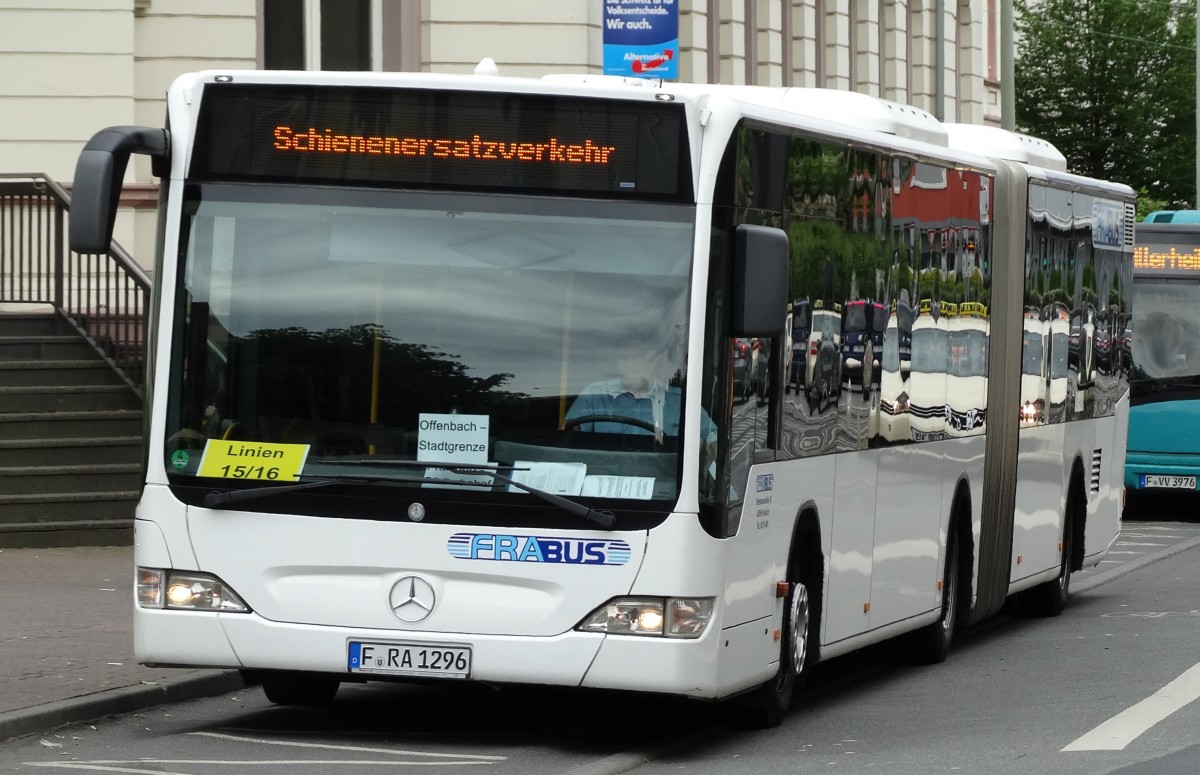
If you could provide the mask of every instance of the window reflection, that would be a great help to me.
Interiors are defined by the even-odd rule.
[[[1029,185],[1020,394],[1017,407],[988,407],[989,354],[992,323],[992,181],[986,174],[795,137],[768,137],[757,130],[743,129],[739,147],[734,220],[762,220],[779,204],[791,248],[791,302],[779,355],[786,373],[778,413],[781,453],[794,457],[982,434],[994,412],[1017,412],[1022,428],[1112,413],[1125,383],[1121,345],[1133,336],[1127,300],[1128,279],[1122,266],[1124,204],[1035,180]],[[744,372],[738,371],[737,396],[747,395]],[[781,183],[763,167],[784,171]]]

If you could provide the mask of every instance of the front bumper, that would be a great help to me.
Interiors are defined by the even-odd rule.
[[[232,614],[136,608],[133,645],[139,663],[220,668],[290,670],[342,675],[347,680],[376,679],[381,676],[347,672],[348,644],[351,640],[378,642],[397,641],[471,646],[472,654],[471,680],[500,683],[521,683],[643,691],[699,697],[719,697],[716,651],[723,633],[715,627],[696,640],[592,634],[572,631],[549,637],[472,635],[367,629],[282,623],[267,620],[255,614]]]

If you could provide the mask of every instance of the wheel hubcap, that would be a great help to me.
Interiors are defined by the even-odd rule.
[[[956,599],[958,564],[956,552],[948,565],[943,609],[943,614],[941,623],[944,631],[949,632],[953,625],[953,615]]]
[[[791,638],[791,665],[793,673],[798,675],[803,668],[807,650],[807,636],[809,621],[809,604],[807,588],[803,583],[794,583],[792,592],[790,608]]]

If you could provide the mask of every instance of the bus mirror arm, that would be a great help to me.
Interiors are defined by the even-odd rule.
[[[151,156],[154,174],[162,178],[169,155],[169,136],[165,129],[128,126],[117,126],[100,130],[86,144],[77,161],[72,189],[71,217],[69,223],[70,250],[80,253],[105,253],[109,252],[122,183],[130,154],[139,153]]]

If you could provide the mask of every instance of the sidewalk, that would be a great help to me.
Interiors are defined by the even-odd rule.
[[[237,672],[182,668],[150,668],[138,665],[132,655],[133,547],[89,547],[85,548],[0,549],[0,740],[167,702],[214,695],[244,687]]]

